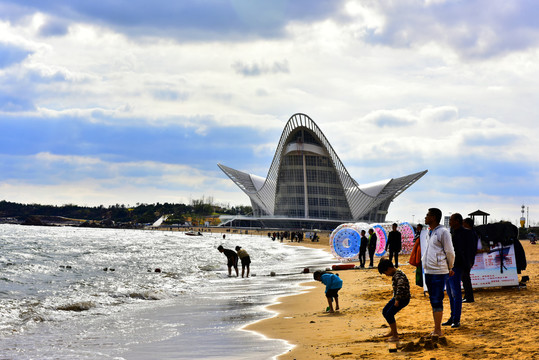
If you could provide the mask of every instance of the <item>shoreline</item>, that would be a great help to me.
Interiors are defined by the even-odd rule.
[[[327,303],[324,294],[324,285],[313,280],[301,284],[307,288],[300,293],[278,298],[275,303],[265,308],[275,315],[243,327],[244,330],[257,332],[268,338],[284,340],[293,347],[289,351],[274,357],[279,360],[298,359],[384,359],[390,356],[400,359],[474,359],[539,358],[539,349],[530,332],[539,313],[539,288],[535,279],[539,271],[539,245],[532,245],[527,241],[521,241],[526,253],[527,267],[518,278],[526,274],[531,278],[526,287],[521,289],[512,287],[475,289],[476,303],[463,303],[461,327],[457,329],[446,327],[442,328],[448,345],[440,345],[432,349],[421,348],[414,351],[403,351],[402,346],[411,342],[417,343],[431,332],[433,325],[432,314],[428,297],[423,292],[423,288],[415,285],[415,266],[401,265],[400,269],[406,274],[410,282],[412,297],[410,304],[396,315],[396,319],[401,339],[398,352],[389,353],[391,346],[382,335],[388,331],[388,326],[381,314],[382,309],[392,296],[391,278],[379,274],[377,268],[337,271],[344,282],[343,289],[339,292],[341,310],[333,315],[324,312]],[[285,243],[289,245],[322,248],[329,252],[328,242],[306,243]],[[450,316],[449,299],[444,295],[444,321]],[[400,263],[407,263],[408,255],[401,255]]]

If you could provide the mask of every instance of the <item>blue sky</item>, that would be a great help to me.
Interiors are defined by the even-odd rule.
[[[539,107],[536,100],[539,89],[539,4],[535,1],[455,1],[447,0],[359,1],[255,0],[139,1],[10,1],[0,1],[0,199],[23,203],[97,205],[176,202],[190,203],[191,199],[212,198],[216,204],[249,205],[248,198],[215,166],[218,162],[265,178],[283,127],[292,115],[299,112],[309,115],[320,127],[353,177],[361,184],[429,169],[429,173],[392,203],[388,217],[392,220],[421,220],[429,207],[438,206],[445,214],[457,212],[464,214],[480,209],[492,213],[492,219],[517,221],[522,203],[528,207],[531,224],[539,223]]]

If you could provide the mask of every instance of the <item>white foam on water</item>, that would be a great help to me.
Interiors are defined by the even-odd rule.
[[[221,234],[204,233],[203,237],[190,237],[178,232],[47,227],[30,227],[0,224],[0,354],[9,359],[49,358],[62,359],[268,359],[286,350],[289,346],[283,341],[266,339],[253,333],[239,330],[246,324],[271,315],[263,309],[278,297],[300,291],[299,283],[312,280],[311,274],[301,274],[305,267],[323,268],[335,261],[323,250],[287,246],[263,236],[228,234],[224,240]],[[244,279],[227,276],[226,257],[215,249],[220,244],[233,250],[237,244],[247,250],[252,258],[251,270],[256,276]],[[268,276],[273,271],[277,276]]]

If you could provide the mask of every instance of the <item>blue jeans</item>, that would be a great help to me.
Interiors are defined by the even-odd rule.
[[[459,323],[460,321],[462,309],[462,303],[461,280],[462,270],[457,268],[453,268],[454,274],[453,276],[449,276],[446,281],[446,289],[450,302],[451,314],[451,318],[453,323]]]
[[[396,313],[409,304],[409,299],[404,301],[402,300],[399,301],[399,306],[395,306],[395,298],[393,298],[386,304],[387,305],[383,308],[382,313],[388,324],[392,324],[396,322],[395,317],[394,317]]]
[[[448,274],[425,274],[425,283],[426,283],[430,301],[433,312],[439,312],[443,311],[443,307],[444,289],[445,284]]]

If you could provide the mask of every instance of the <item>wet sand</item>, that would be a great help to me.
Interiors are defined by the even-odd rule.
[[[403,264],[400,269],[407,275],[411,285],[412,299],[409,305],[395,316],[401,338],[396,352],[389,352],[393,346],[382,335],[388,332],[388,327],[380,311],[392,296],[391,279],[374,269],[337,271],[345,283],[339,294],[341,310],[334,314],[325,313],[327,303],[324,293],[324,285],[314,281],[305,284],[305,292],[279,299],[279,303],[268,307],[277,314],[271,318],[249,325],[246,329],[259,332],[270,338],[283,339],[294,345],[293,349],[282,355],[278,359],[449,359],[539,359],[539,348],[536,331],[536,324],[539,319],[539,287],[537,275],[539,271],[539,245],[532,245],[526,240],[522,242],[525,250],[528,266],[519,276],[528,275],[530,280],[524,288],[501,288],[475,289],[475,303],[464,303],[460,329],[444,328],[444,338],[434,342],[428,337],[433,327],[432,313],[428,297],[424,295],[422,288],[415,285],[415,267]],[[303,242],[297,245],[330,249],[326,238],[320,243]],[[449,316],[449,299],[444,296],[444,322]],[[405,263],[409,256],[401,255],[400,262]]]

